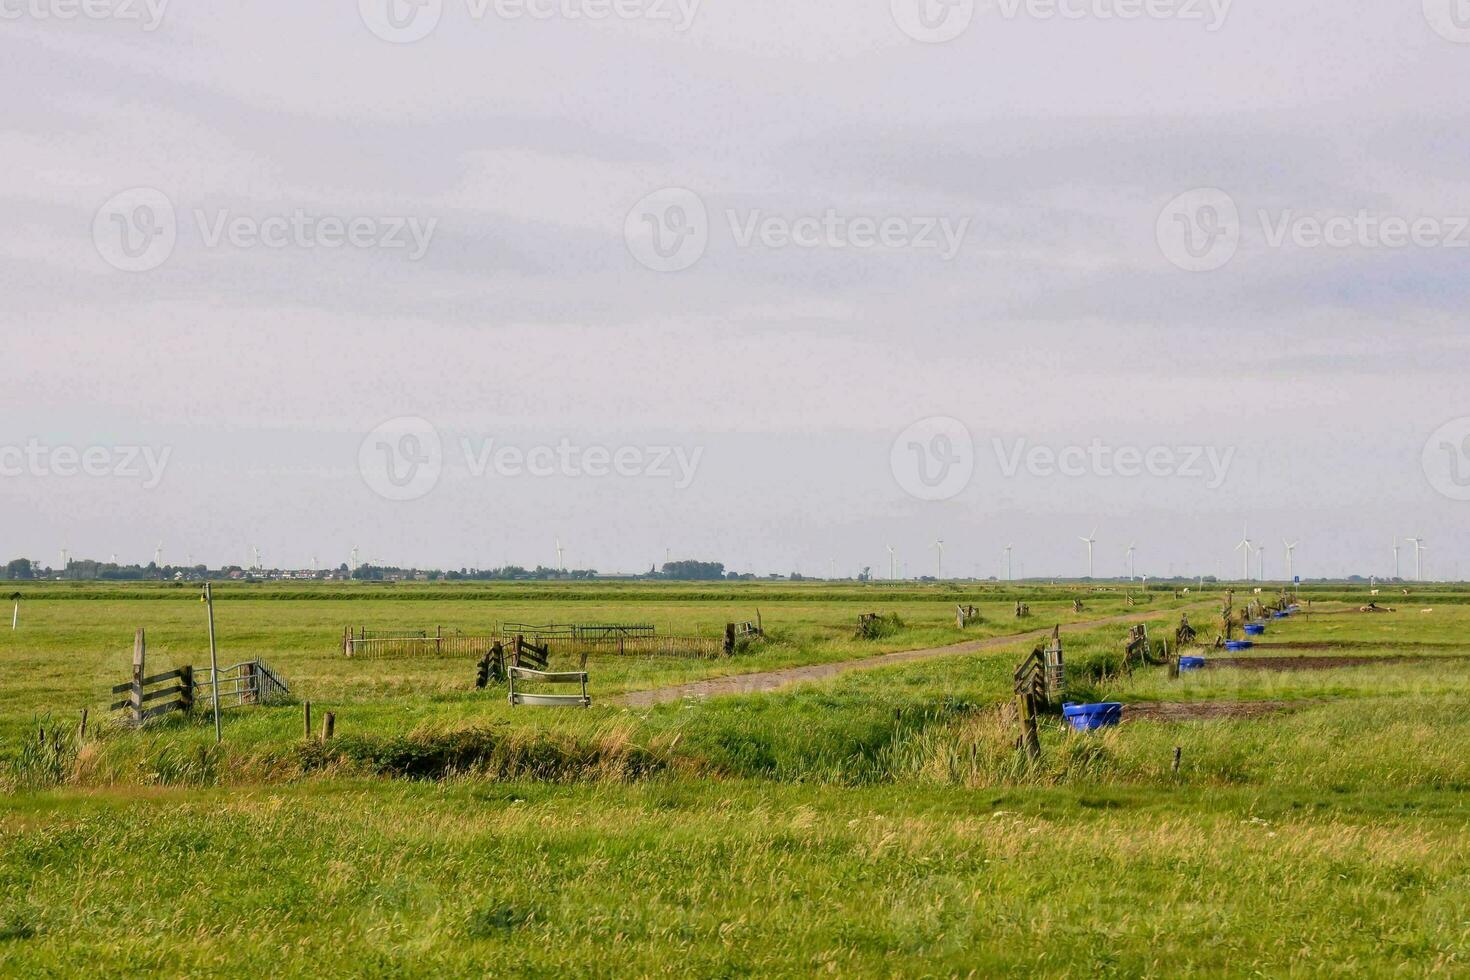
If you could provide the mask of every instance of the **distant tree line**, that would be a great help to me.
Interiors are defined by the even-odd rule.
[[[363,581],[378,581],[424,577],[430,581],[509,581],[588,580],[597,578],[597,570],[587,569],[561,570],[538,565],[534,570],[514,565],[493,569],[432,570],[428,571],[385,566],[364,565],[351,572],[352,579]],[[341,571],[347,572],[345,564]]]

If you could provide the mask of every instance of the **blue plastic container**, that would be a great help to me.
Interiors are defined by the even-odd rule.
[[[1271,614],[1273,619],[1283,619],[1288,618],[1289,614],[1288,612],[1280,611],[1275,611]]]
[[[1192,656],[1183,656],[1179,658],[1179,668],[1181,671],[1203,669],[1207,663],[1205,657]]]
[[[1266,627],[1264,623],[1247,623],[1244,627],[1244,632],[1248,635],[1258,636],[1263,635],[1266,631]]]
[[[1233,652],[1239,652],[1251,649],[1255,644],[1247,640],[1228,640],[1225,645],[1227,650]]]
[[[1123,703],[1084,704],[1066,703],[1063,707],[1063,716],[1075,731],[1083,732],[1117,726],[1122,719]]]

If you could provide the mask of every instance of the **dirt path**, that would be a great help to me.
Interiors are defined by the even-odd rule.
[[[615,703],[633,707],[641,707],[693,698],[766,692],[797,683],[828,678],[852,671],[874,669],[940,657],[974,653],[1040,640],[1052,632],[1049,627],[1022,633],[965,642],[941,647],[894,652],[860,659],[812,665],[707,679],[660,689],[630,693],[610,700]],[[1074,623],[1061,626],[1062,633],[1072,633],[1110,624],[1133,623],[1157,616],[1159,612],[1139,612]]]

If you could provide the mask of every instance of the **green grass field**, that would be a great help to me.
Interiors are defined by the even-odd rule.
[[[755,693],[625,708],[617,696],[703,678],[830,663],[1137,613],[1161,638],[1186,610],[1206,641],[1215,638],[1219,591],[1127,606],[1122,589],[774,584],[695,586],[219,587],[215,607],[224,662],[263,657],[292,684],[288,703],[228,710],[219,747],[206,711],[132,730],[105,721],[106,689],[126,678],[134,628],[148,629],[150,671],[207,662],[203,612],[193,589],[66,585],[27,589],[19,631],[0,634],[0,965],[8,975],[71,975],[82,972],[325,975],[1136,975],[1435,975],[1464,973],[1470,930],[1470,720],[1470,607],[1461,591],[1384,598],[1394,614],[1357,614],[1368,595],[1320,592],[1309,615],[1272,623],[1250,658],[1310,658],[1309,669],[1208,668],[1171,679],[1164,667],[1121,668],[1124,624],[1091,625],[1064,637],[1074,697],[1125,701],[1136,714],[1115,730],[1080,736],[1045,718],[1040,761],[1017,752],[1010,673],[1031,645],[1012,641]],[[474,691],[469,658],[346,660],[339,649],[342,626],[490,629],[501,622],[641,621],[666,632],[711,634],[759,609],[770,639],[761,649],[717,661],[594,658],[591,710],[509,709],[502,690]],[[338,717],[332,743],[303,738],[301,700]],[[857,615],[896,612],[904,627],[879,641],[855,639]],[[984,621],[958,630],[954,603],[979,604]],[[80,744],[73,730],[84,706],[94,721]],[[1013,617],[1016,597],[1032,603],[1030,620]]]

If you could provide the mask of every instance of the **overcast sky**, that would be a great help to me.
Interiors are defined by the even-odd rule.
[[[669,556],[719,560],[740,571],[886,573],[934,574],[942,538],[945,575],[1003,575],[1007,543],[1018,575],[1084,575],[1094,526],[1096,575],[1122,574],[1131,541],[1138,574],[1240,574],[1242,527],[1264,544],[1266,577],[1283,576],[1288,537],[1301,575],[1392,572],[1392,544],[1423,535],[1425,576],[1470,575],[1470,442],[1470,170],[1470,4],[1463,0],[1069,0],[1040,0],[588,0],[351,0],[173,3],[115,0],[0,0],[0,328],[0,556],[150,559],[161,542],[165,560],[302,566],[362,559],[434,567],[555,564],[637,571]]]

